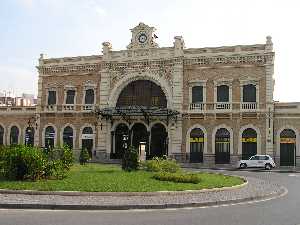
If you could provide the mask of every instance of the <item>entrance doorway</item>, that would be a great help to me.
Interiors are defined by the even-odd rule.
[[[66,126],[68,127],[64,128],[63,135],[63,144],[68,146],[69,148],[73,149],[73,130],[70,126]]]
[[[247,160],[252,156],[257,154],[257,134],[255,130],[251,128],[248,128],[244,130],[242,134],[242,158],[243,160]]]
[[[168,150],[168,134],[164,126],[160,123],[156,123],[151,129],[151,139],[150,152],[147,158],[150,159],[151,159],[154,157],[161,157],[165,155],[168,155],[167,148]]]
[[[203,158],[204,140],[204,134],[201,128],[194,128],[190,133],[190,162],[193,163],[198,163],[203,162]]]
[[[116,127],[115,134],[115,146],[112,146],[112,150],[110,158],[113,159],[122,159],[125,151],[129,146],[129,130],[126,124],[121,123]]]
[[[134,146],[137,150],[140,149],[140,145],[145,145],[146,143],[146,150],[145,148],[146,156],[149,155],[149,150],[148,146],[149,140],[149,133],[145,125],[141,123],[137,123],[135,124],[134,124],[131,130],[131,135],[132,139],[131,140],[132,146]]]
[[[225,128],[221,128],[217,130],[215,138],[215,163],[218,164],[226,164],[230,163],[230,132]]]
[[[280,165],[283,166],[294,166],[295,164],[295,160],[296,142],[296,136],[295,132],[291,129],[284,129],[280,134]]]
[[[33,127],[28,127],[26,128],[25,137],[25,145],[32,146],[34,146],[34,135],[35,131]]]
[[[45,146],[44,146],[46,150],[49,150],[54,148],[55,140],[55,130],[52,126],[48,126],[45,130]]]
[[[82,149],[86,149],[88,152],[91,159],[92,157],[93,142],[94,138],[93,129],[90,127],[85,127],[82,132]]]

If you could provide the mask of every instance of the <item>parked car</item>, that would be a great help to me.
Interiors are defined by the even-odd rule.
[[[239,160],[237,164],[237,168],[243,169],[248,167],[249,168],[265,168],[266,170],[270,170],[275,167],[276,167],[275,163],[272,158],[268,155],[254,155],[249,158],[249,160]]]

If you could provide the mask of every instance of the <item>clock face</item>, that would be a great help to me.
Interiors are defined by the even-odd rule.
[[[146,42],[147,40],[147,35],[144,33],[140,33],[138,36],[138,41],[142,44]]]

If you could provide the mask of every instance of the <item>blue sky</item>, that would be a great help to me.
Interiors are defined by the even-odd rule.
[[[0,74],[1,78],[0,90],[13,90],[18,94],[24,92],[36,94],[38,74],[35,67],[40,53],[44,53],[48,57],[56,57],[101,54],[101,43],[105,41],[111,41],[114,50],[125,49],[131,38],[129,29],[141,22],[157,27],[158,42],[160,46],[171,46],[173,42],[173,36],[182,35],[187,47],[207,47],[229,45],[264,43],[266,35],[272,35],[276,54],[275,69],[275,100],[286,101],[300,101],[300,92],[297,92],[300,76],[298,70],[298,57],[300,37],[299,25],[300,19],[300,1],[294,0],[279,1],[273,0],[254,0],[250,1],[236,0],[210,0],[206,1],[198,0],[153,0],[149,1],[135,0],[39,0],[0,0]]]

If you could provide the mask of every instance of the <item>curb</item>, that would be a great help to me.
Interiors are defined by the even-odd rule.
[[[281,186],[280,191],[262,196],[250,197],[242,199],[227,200],[223,201],[205,202],[197,202],[178,204],[172,204],[150,205],[120,205],[116,206],[102,205],[67,205],[45,204],[0,204],[0,208],[9,209],[40,209],[63,210],[118,210],[141,209],[157,209],[176,208],[197,207],[214,206],[218,205],[235,204],[253,201],[265,200],[269,200],[286,195],[288,191],[285,187]]]

